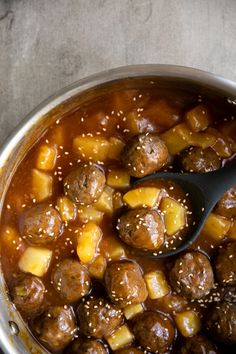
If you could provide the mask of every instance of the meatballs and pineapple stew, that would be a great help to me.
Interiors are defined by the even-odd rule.
[[[149,353],[210,354],[235,352],[236,344],[236,185],[223,195],[208,218],[200,235],[191,247],[176,256],[160,259],[148,258],[139,251],[146,251],[154,255],[162,254],[177,247],[188,237],[194,222],[194,212],[189,194],[170,180],[138,180],[157,171],[193,172],[202,173],[217,170],[234,159],[236,151],[236,106],[226,100],[178,87],[160,87],[149,79],[147,84],[129,88],[120,86],[89,99],[64,117],[56,120],[26,154],[14,173],[6,195],[1,217],[0,243],[2,267],[11,299],[36,339],[51,352],[71,354],[128,354]]]

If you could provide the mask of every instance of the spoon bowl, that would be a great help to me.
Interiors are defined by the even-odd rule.
[[[227,190],[236,185],[236,165],[235,161],[232,161],[219,170],[205,173],[179,173],[165,172],[155,173],[138,180],[135,184],[139,184],[146,181],[151,180],[163,179],[175,182],[178,185],[188,194],[192,205],[194,220],[186,240],[177,247],[167,252],[160,253],[162,254],[146,252],[139,252],[140,255],[155,259],[167,257],[175,255],[186,249],[188,247],[196,240],[200,233],[208,216],[220,198]]]

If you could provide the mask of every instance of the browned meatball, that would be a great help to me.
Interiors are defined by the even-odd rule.
[[[22,237],[27,240],[30,244],[34,244],[39,245],[46,244],[57,240],[57,239],[61,234],[63,230],[63,224],[60,215],[54,208],[50,206],[45,204],[41,204],[33,207],[26,211],[23,215],[20,226]]]
[[[81,166],[75,170],[72,171],[64,180],[64,189],[65,193],[73,202],[85,205],[88,205],[94,202],[101,195],[104,188],[105,182],[105,175],[103,171],[95,165],[87,165],[85,166]]]
[[[221,161],[220,157],[216,154],[214,150],[210,148],[203,149],[199,147],[192,147],[186,150],[185,150],[181,153],[180,158],[181,167],[184,171],[189,172],[204,173],[214,171],[220,168],[221,166]]]
[[[78,338],[71,344],[67,351],[68,354],[107,354],[107,352],[104,346],[100,341],[96,340],[89,339],[83,338]]]
[[[129,261],[121,261],[109,264],[106,270],[105,275],[105,282],[107,291],[109,296],[112,301],[122,307],[124,307],[129,304],[137,304],[142,302],[146,300],[147,296],[147,291],[145,283],[140,268],[136,263]]]
[[[116,354],[142,354],[144,353],[143,350],[133,347],[128,347],[130,348],[125,348],[117,351]]]
[[[146,250],[156,250],[163,244],[164,240],[164,224],[159,214],[155,211],[144,208],[139,209],[131,210],[122,215],[118,220],[117,227],[119,233],[119,237],[127,244],[135,248]]]
[[[54,352],[61,350],[69,344],[72,340],[77,330],[74,313],[72,308],[67,306],[51,306],[38,318],[35,321],[34,328],[39,340],[49,349]]]
[[[11,294],[13,302],[16,306],[20,310],[25,313],[32,315],[37,313],[40,309],[43,303],[44,297],[45,288],[43,283],[40,279],[35,276],[26,274],[18,277],[15,281],[13,286],[11,290]]]
[[[141,134],[134,137],[126,144],[121,155],[123,165],[124,165],[131,176],[138,177],[143,177],[154,172],[159,170],[167,163],[168,159],[168,150],[164,142],[155,134],[149,133],[151,134],[145,133],[147,134]]]
[[[152,352],[157,352],[161,354],[166,353],[171,346],[174,339],[175,334],[175,330],[170,320],[165,316],[156,312],[152,311],[148,311],[140,315],[134,325],[133,331],[136,339],[143,348]]]
[[[95,299],[91,298],[85,302],[80,305],[78,309],[78,317],[80,324],[80,329],[83,334],[87,336],[92,336],[96,338],[101,338],[109,335],[123,322],[122,311],[118,307],[114,305],[102,298]]]
[[[52,273],[52,279],[53,285],[62,298],[69,302],[73,302],[77,301],[84,296],[90,291],[91,285],[89,274],[87,268],[80,264],[80,262],[74,259],[65,259],[57,265],[54,269]]]
[[[220,284],[225,285],[236,285],[236,242],[232,242],[234,243],[229,243],[219,249],[218,256],[217,256],[215,268],[216,268],[216,277]]]
[[[219,352],[215,345],[207,338],[204,336],[200,335],[196,335],[192,337],[185,339],[185,340],[181,348],[178,352],[178,354],[219,354]]]
[[[193,299],[199,299],[203,297],[209,293],[212,288],[214,284],[214,278],[212,268],[210,262],[206,256],[199,252],[189,252],[181,256],[176,260],[175,264],[170,273],[170,281],[176,292],[188,298]]]
[[[210,312],[208,311],[207,323],[207,327],[210,333],[215,339],[218,342],[229,344],[236,344],[236,304],[231,303],[227,302],[218,303],[211,308]]]
[[[236,186],[224,193],[222,197],[217,204],[216,209],[216,213],[229,218],[236,217]]]

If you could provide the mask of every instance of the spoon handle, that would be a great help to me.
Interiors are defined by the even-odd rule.
[[[206,183],[208,187],[207,192],[207,194],[210,194],[212,199],[214,198],[216,201],[229,189],[234,186],[236,186],[236,162],[231,162],[233,163],[229,163],[224,167],[216,171],[212,172],[206,174]]]

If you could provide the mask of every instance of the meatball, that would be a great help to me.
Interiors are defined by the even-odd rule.
[[[217,204],[216,209],[216,213],[229,218],[236,217],[236,187],[233,187],[223,194],[222,198],[221,198]]]
[[[229,243],[219,249],[218,255],[216,259],[216,266],[215,264],[216,272],[216,277],[220,284],[225,285],[236,285],[236,261],[235,263],[236,255],[236,242],[232,242],[234,243]]]
[[[47,244],[51,242],[56,241],[61,234],[63,230],[63,224],[59,213],[54,208],[50,206],[45,204],[41,204],[33,207],[26,211],[23,215],[20,226],[21,233],[23,238],[27,240],[31,244],[40,245]]]
[[[40,317],[35,320],[34,328],[37,335],[42,344],[46,346],[49,350],[56,351],[62,350],[65,347],[72,341],[77,330],[74,313],[72,308],[67,306],[50,306]]]
[[[133,347],[127,347],[129,348],[125,348],[120,350],[115,353],[117,354],[142,354],[144,353],[143,350]]]
[[[14,304],[23,312],[30,315],[35,314],[39,311],[43,303],[44,297],[45,288],[43,283],[38,277],[31,275],[26,274],[19,277],[15,280],[14,285],[11,290],[11,296]]]
[[[207,325],[207,328],[212,336],[217,341],[226,344],[236,344],[236,303],[222,302],[213,306],[208,314],[206,325]]]
[[[103,171],[95,165],[84,165],[86,166],[81,166],[75,170],[72,171],[64,180],[64,189],[65,193],[73,202],[78,203],[84,205],[88,205],[94,202],[101,195],[105,185],[105,175]]]
[[[91,298],[86,301],[79,306],[78,311],[78,317],[80,324],[80,329],[83,334],[87,336],[92,336],[96,338],[101,338],[109,335],[123,322],[122,311],[118,307],[114,305],[102,298],[95,299]]]
[[[157,352],[163,354],[170,348],[175,336],[175,330],[169,318],[163,315],[153,311],[147,311],[140,315],[134,325],[133,330],[135,337],[138,342],[143,348],[152,352]]]
[[[181,167],[184,171],[189,172],[204,173],[213,171],[218,170],[221,166],[221,160],[220,158],[213,149],[209,148],[203,149],[199,147],[191,147],[188,149],[183,151],[180,155],[180,161]]]
[[[67,352],[69,354],[107,354],[107,352],[104,346],[100,341],[96,340],[80,338],[78,338],[73,342]]]
[[[185,339],[185,340],[182,347],[181,348],[178,352],[178,354],[217,354],[219,353],[216,347],[209,339],[204,336],[200,335],[196,335],[192,337]]]
[[[131,210],[127,212],[123,215],[118,220],[117,228],[119,232],[119,237],[127,244],[135,248],[149,250],[156,250],[163,244],[164,240],[164,224],[159,214],[155,211],[144,208],[139,209]]]
[[[174,266],[171,270],[170,275],[170,281],[176,292],[188,298],[193,299],[199,299],[203,297],[208,294],[213,287],[214,283],[214,278],[212,268],[210,262],[206,256],[199,252],[189,252],[184,255],[180,256],[176,261]]]
[[[80,262],[74,259],[65,259],[57,265],[54,269],[52,273],[52,282],[54,287],[60,295],[64,299],[69,302],[73,302],[77,301],[84,296],[90,291],[91,284],[89,274],[87,268],[80,264]]]
[[[120,262],[121,261],[109,264],[106,270],[105,275],[105,282],[107,291],[111,301],[117,304],[121,307],[124,307],[130,304],[137,304],[145,301],[148,295],[145,282],[142,276],[141,270],[139,266],[135,263],[130,261],[126,261]]]
[[[168,154],[168,150],[164,142],[155,134],[149,133],[151,134],[145,133],[147,134],[141,134],[134,137],[126,144],[121,155],[122,162],[125,167],[131,176],[138,177],[143,177],[156,171],[159,170],[167,163],[169,155]]]

